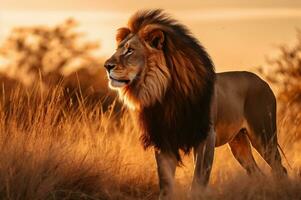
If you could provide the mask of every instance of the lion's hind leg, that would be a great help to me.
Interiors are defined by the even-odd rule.
[[[252,154],[251,146],[246,131],[246,129],[241,129],[237,135],[229,142],[229,145],[233,154],[236,159],[247,172],[250,175],[261,175],[262,173],[258,166],[257,165]]]
[[[275,136],[270,138],[266,137],[265,138],[266,133],[262,133],[260,134],[255,134],[263,137],[259,138],[253,138],[252,137],[251,142],[254,147],[263,158],[269,165],[272,169],[273,174],[279,177],[286,176],[287,172],[286,168],[282,165],[281,157],[280,153],[278,149],[278,145],[277,138],[276,134],[273,135]]]
[[[260,80],[257,84],[253,83],[253,90],[250,90],[247,98],[245,104],[245,117],[248,125],[247,128],[247,132],[252,145],[270,166],[274,174],[278,176],[282,176],[287,174],[285,167],[282,165],[281,158],[280,154],[278,150],[277,130],[276,115],[276,99],[273,93],[268,84]]]

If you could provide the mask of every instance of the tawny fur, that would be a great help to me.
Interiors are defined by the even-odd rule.
[[[156,148],[155,155],[157,163],[160,187],[160,198],[173,199],[174,176],[177,163],[181,162],[180,150],[187,154],[193,147],[195,159],[195,165],[192,186],[192,194],[198,194],[200,188],[208,183],[214,156],[214,148],[229,143],[234,156],[249,174],[262,174],[254,159],[251,150],[251,144],[272,168],[275,174],[285,175],[286,171],[281,162],[281,157],[277,148],[276,105],[276,99],[271,89],[267,83],[251,72],[229,72],[216,74],[210,58],[204,49],[185,27],[165,14],[160,10],[153,10],[139,12],[133,15],[128,23],[128,27],[119,29],[116,38],[118,46],[117,50],[105,63],[111,88],[118,90],[119,95],[129,107],[133,108],[142,132],[141,140],[145,148],[152,146]]]

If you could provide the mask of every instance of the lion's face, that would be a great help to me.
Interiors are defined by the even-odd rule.
[[[124,28],[119,29],[116,38],[118,47],[115,53],[105,62],[105,66],[109,80],[109,86],[113,89],[118,90],[121,98],[129,105],[136,108],[139,107],[148,106],[152,104],[156,101],[160,101],[168,86],[170,79],[170,75],[168,67],[166,65],[164,54],[162,50],[162,45],[164,40],[164,36],[163,32],[152,26],[146,26],[144,29],[137,33],[131,33],[130,29]]]
[[[145,49],[143,45],[137,36],[134,36],[129,39],[120,43],[115,53],[111,57],[111,58],[106,61],[105,66],[107,70],[107,74],[109,79],[109,84],[112,89],[119,89],[133,84],[134,80],[137,80],[146,66],[145,59],[146,61]]]

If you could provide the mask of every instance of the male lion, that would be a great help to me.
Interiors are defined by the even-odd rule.
[[[186,153],[194,149],[195,167],[194,176],[191,189],[194,195],[200,186],[204,186],[208,183],[214,154],[214,148],[228,143],[234,156],[246,170],[248,174],[257,174],[261,173],[252,155],[250,142],[271,167],[276,174],[286,175],[286,169],[282,166],[279,152],[277,148],[276,121],[276,102],[275,97],[268,84],[251,72],[237,72],[215,73],[213,64],[209,56],[196,38],[191,35],[187,28],[165,14],[160,10],[148,10],[135,13],[128,22],[128,27],[119,29],[116,38],[118,47],[113,56],[105,62],[110,87],[117,90],[119,95],[126,105],[133,109],[137,117],[142,133],[141,137],[144,147],[154,146],[160,185],[160,198],[172,199],[175,169],[181,159],[179,151]]]

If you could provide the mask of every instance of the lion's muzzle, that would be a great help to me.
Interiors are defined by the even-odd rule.
[[[104,65],[104,66],[108,72],[109,74],[110,72],[110,71],[116,67],[116,64],[112,62],[109,60],[107,60]]]

